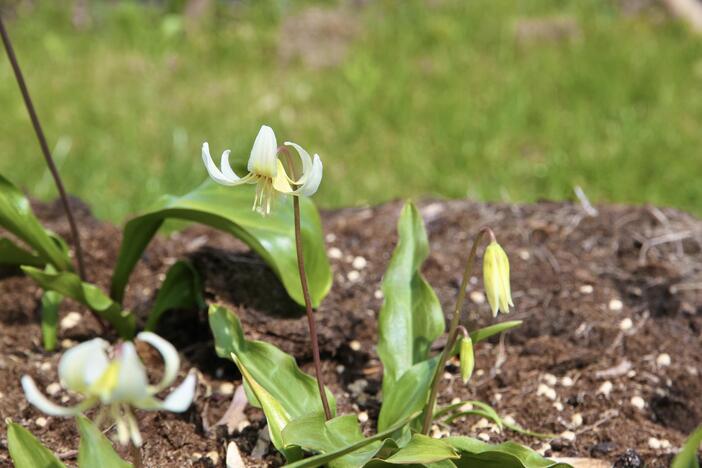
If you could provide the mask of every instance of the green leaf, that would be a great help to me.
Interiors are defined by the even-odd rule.
[[[29,265],[39,267],[47,263],[34,253],[29,252],[18,246],[10,240],[6,238],[0,238],[0,264],[13,266],[24,265]]]
[[[520,320],[513,321],[507,321],[488,326],[477,330],[470,333],[470,337],[474,344],[484,340],[492,336],[510,329],[515,328],[521,325],[522,321]]]
[[[700,445],[702,442],[702,426],[699,426],[691,435],[687,440],[681,450],[672,461],[671,468],[699,468],[698,457],[698,452]]]
[[[274,446],[289,460],[296,460],[302,457],[301,452],[294,447],[287,449],[283,441],[282,432],[291,420],[290,416],[281,403],[276,399],[252,377],[248,370],[233,352],[231,357],[241,372],[244,380],[253,394],[261,406],[265,414],[271,440]]]
[[[198,273],[188,261],[178,261],[170,267],[162,284],[157,294],[154,305],[149,314],[145,329],[152,332],[155,328],[163,313],[169,310],[181,308],[181,309],[194,308],[201,309],[205,307],[205,303],[202,294],[202,285],[200,277]]]
[[[412,419],[419,415],[415,413],[385,430],[371,437],[359,440],[341,448],[338,448],[332,452],[319,454],[290,464],[284,465],[289,468],[314,468],[322,466],[339,459],[345,455],[353,453],[362,449],[377,441],[381,441],[400,429],[404,426]],[[369,452],[375,453],[382,449],[383,443],[370,448]],[[331,465],[335,468],[346,466],[350,467],[355,465]],[[342,420],[341,425],[348,427],[349,423]],[[311,418],[307,420],[311,422]],[[288,437],[293,437],[289,434]]]
[[[113,301],[95,285],[86,282],[82,282],[76,274],[68,272],[50,273],[31,267],[22,267],[23,271],[44,289],[54,291],[64,296],[75,300],[85,305],[112,324],[123,338],[131,338],[135,332],[135,318],[131,313],[122,309],[121,305]]]
[[[78,457],[78,464],[80,468],[129,468],[133,465],[121,459],[114,450],[111,443],[95,425],[84,416],[77,416],[76,420],[77,422],[80,435],[80,441]]]
[[[209,309],[209,322],[215,341],[215,350],[219,356],[231,359],[233,354],[242,363],[256,382],[282,404],[292,420],[314,413],[323,414],[323,409],[318,391],[316,379],[302,372],[292,357],[271,344],[261,341],[245,339],[241,325],[237,316],[224,307],[212,304]],[[336,411],[335,398],[327,388],[327,394],[332,412]]]
[[[251,210],[255,190],[254,186],[226,187],[207,181],[191,192],[181,197],[167,196],[161,199],[155,208],[129,221],[125,226],[123,240],[112,280],[111,295],[116,301],[121,301],[130,274],[149,242],[166,219],[178,219],[196,222],[214,227],[239,238],[260,255],[278,276],[291,297],[300,304],[304,304],[298,270],[294,235],[292,202],[290,197],[278,197],[276,204],[270,215],[265,217]],[[330,266],[326,255],[321,224],[318,212],[311,200],[301,196],[300,202],[302,221],[302,237],[304,257],[313,305],[317,306],[328,292],[332,281]]]
[[[14,185],[2,176],[0,176],[0,225],[21,239],[34,249],[40,258],[46,263],[50,263],[61,271],[73,270],[70,259],[51,237],[49,232],[42,226],[32,211],[28,200]],[[16,251],[13,255],[20,255]]]
[[[429,389],[434,370],[438,362],[438,356],[434,358],[418,363],[403,374],[399,381],[392,386],[390,392],[384,396],[378,420],[378,430],[383,430],[411,414],[422,410],[427,403]]]
[[[58,314],[60,305],[63,299],[62,295],[54,291],[47,290],[42,294],[41,303],[41,326],[44,349],[51,352],[55,349],[57,341]]]
[[[10,455],[14,463],[15,468],[65,468],[65,466],[52,452],[45,447],[27,430],[18,424],[8,420],[7,425],[7,429],[8,447]]]
[[[456,459],[460,458],[451,445],[439,439],[434,439],[423,434],[416,433],[407,445],[383,461],[387,463],[394,464],[419,464],[432,463],[450,459]]]
[[[492,445],[470,437],[450,437],[444,440],[458,450],[462,458],[454,462],[458,468],[563,468],[571,467],[567,464],[555,462],[545,458],[528,448],[512,442],[508,442]]]

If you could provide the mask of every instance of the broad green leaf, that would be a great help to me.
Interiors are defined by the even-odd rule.
[[[53,291],[82,303],[112,324],[123,338],[131,338],[135,331],[135,318],[131,313],[122,309],[121,305],[113,301],[95,285],[81,281],[77,275],[70,272],[48,273],[32,267],[22,267],[23,271],[44,289]]]
[[[181,197],[169,196],[163,197],[154,208],[128,222],[125,226],[123,240],[112,280],[111,297],[120,302],[130,274],[145,249],[165,219],[178,219],[205,224],[228,233],[240,239],[260,255],[278,276],[291,297],[300,304],[304,304],[298,271],[295,244],[292,203],[290,197],[279,197],[270,215],[265,217],[251,210],[255,188],[249,185],[234,188],[220,186],[208,180],[193,191]],[[304,257],[313,305],[317,306],[328,292],[332,281],[330,266],[326,255],[319,214],[311,200],[301,196],[302,234]]]
[[[378,421],[378,429],[382,431],[411,414],[423,410],[427,402],[431,380],[438,361],[438,357],[433,358],[416,364],[402,375],[399,381],[392,385],[389,393],[384,395]]]
[[[27,430],[18,424],[8,420],[7,427],[8,450],[16,468],[65,468],[65,466],[52,452],[45,447]]]
[[[428,241],[420,213],[413,204],[407,203],[403,208],[398,223],[398,242],[383,280],[382,288],[385,300],[379,314],[379,334],[378,353],[384,365],[383,386],[384,399],[391,398],[396,385],[407,371],[417,364],[429,358],[430,344],[444,332],[445,321],[437,296],[420,273],[421,266],[428,255]],[[386,415],[383,428],[394,423],[396,414],[391,417]]]
[[[205,307],[205,303],[202,294],[202,286],[199,274],[189,262],[185,261],[178,261],[170,267],[162,284],[157,294],[154,305],[149,314],[145,329],[149,331],[153,331],[163,313],[172,309],[183,308],[196,308],[201,309]]]
[[[406,465],[407,464],[422,464],[438,462],[450,459],[456,459],[460,458],[451,445],[439,439],[434,439],[423,434],[415,433],[407,445],[389,457],[384,460],[386,463]]]
[[[322,453],[284,466],[291,468],[314,468],[322,466],[339,459],[345,455],[353,453],[362,449],[377,441],[381,441],[387,438],[395,432],[400,430],[412,419],[418,416],[417,412],[392,426],[386,430],[382,431],[371,437],[359,440],[351,444],[328,453]],[[382,443],[381,445],[373,446],[370,451],[374,453],[378,450],[382,449]],[[345,426],[349,423],[345,421],[340,424]]]
[[[215,341],[215,350],[220,357],[231,359],[233,354],[242,363],[255,381],[278,401],[279,401],[292,420],[314,413],[323,414],[323,409],[318,391],[316,379],[302,372],[297,365],[294,358],[269,343],[255,340],[247,340],[244,336],[240,321],[236,315],[224,307],[212,304],[209,309],[209,322]],[[335,398],[327,388],[327,395],[333,414],[336,410]],[[255,405],[255,401],[250,402]]]
[[[231,358],[237,366],[242,374],[244,380],[253,394],[254,394],[265,414],[271,440],[274,446],[289,460],[295,460],[300,459],[302,455],[299,450],[294,447],[288,449],[283,441],[282,432],[291,420],[290,416],[281,403],[276,399],[252,377],[245,365],[232,353]]]
[[[568,464],[555,462],[545,458],[528,448],[512,442],[508,442],[492,445],[470,437],[450,437],[444,440],[455,448],[462,457],[454,462],[458,468],[569,468]]]
[[[113,448],[111,443],[95,425],[84,416],[78,416],[76,419],[80,435],[80,441],[78,457],[78,464],[80,468],[129,468],[133,465],[120,458]]]
[[[45,263],[50,263],[61,271],[73,270],[70,259],[51,237],[49,233],[40,223],[32,211],[28,200],[14,185],[2,176],[0,176],[0,226],[20,238],[36,251],[39,258],[43,259]]]
[[[700,445],[702,442],[702,426],[699,426],[691,435],[687,440],[681,450],[672,461],[671,468],[699,468],[698,457],[698,452]]]
[[[47,263],[34,253],[29,252],[18,246],[10,240],[6,238],[0,238],[0,264],[5,265],[19,266],[20,265],[27,265],[39,267]]]
[[[52,352],[55,348],[57,341],[58,313],[60,305],[63,299],[62,295],[54,291],[47,290],[42,294],[41,303],[41,326],[44,349]]]

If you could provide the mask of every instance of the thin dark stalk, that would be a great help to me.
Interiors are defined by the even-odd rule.
[[[12,67],[38,140],[46,163],[51,173],[60,196],[72,234],[79,274],[82,280],[86,279],[83,257],[79,234],[68,200],[63,184],[51,154],[44,134],[21,70],[10,39],[0,15],[0,33],[7,55]]]
[[[315,320],[308,285],[307,277],[304,262],[302,241],[301,234],[301,219],[299,201],[299,197],[293,195],[294,217],[294,223],[296,250],[298,262],[298,267],[303,295],[305,301],[307,318],[310,334],[316,378],[326,420],[332,419],[332,414],[327,397],[322,375],[318,339]]]
[[[448,334],[449,333],[447,342],[440,356],[440,358],[432,378],[430,396],[425,411],[422,433],[428,435],[434,416],[434,408],[438,394],[439,380],[448,359],[455,345],[459,333],[460,315],[465,300],[466,290],[480,242],[485,234],[489,234],[490,238],[494,240],[494,232],[488,227],[482,227],[474,240],[472,247],[465,265],[463,276],[460,288],[457,293],[456,303]]]

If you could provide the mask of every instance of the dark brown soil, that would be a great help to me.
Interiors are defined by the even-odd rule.
[[[522,327],[478,347],[476,374],[467,387],[461,384],[455,363],[447,366],[441,402],[479,398],[530,430],[566,435],[544,441],[506,431],[499,434],[486,422],[471,419],[438,429],[497,441],[513,438],[553,456],[596,457],[624,465],[624,453],[631,448],[651,467],[666,466],[687,435],[702,419],[702,222],[676,210],[617,206],[600,207],[598,216],[588,217],[578,204],[544,203],[533,205],[487,205],[464,201],[421,203],[421,209],[430,236],[431,254],[423,270],[447,310],[451,309],[470,240],[481,225],[490,224],[511,258],[516,311],[502,319],[523,319]],[[318,312],[321,345],[327,382],[337,396],[340,413],[364,411],[370,416],[363,428],[371,432],[377,413],[382,370],[375,351],[377,314],[383,300],[378,288],[396,240],[395,226],[401,203],[393,203],[376,208],[348,209],[323,214],[326,238],[334,273],[334,286]],[[239,314],[249,337],[267,340],[295,355],[302,368],[311,371],[306,326],[301,309],[291,302],[268,267],[240,242],[209,228],[193,227],[153,242],[131,278],[125,305],[143,316],[149,307],[169,265],[179,258],[190,257],[204,278],[208,300],[226,303]],[[255,459],[249,456],[255,445],[266,447],[263,415],[256,409],[246,409],[249,426],[229,437],[224,427],[212,427],[227,408],[240,378],[232,364],[215,356],[204,311],[177,311],[166,315],[158,332],[178,345],[184,358],[183,375],[191,366],[201,370],[197,403],[184,415],[140,412],[140,425],[146,441],[143,453],[148,466],[224,466],[225,448],[231,440],[239,446],[248,466],[277,466],[281,461],[271,446]],[[18,382],[23,373],[34,376],[42,388],[57,380],[56,365],[60,354],[42,351],[38,315],[39,288],[13,270],[0,273],[0,415],[22,424],[73,465],[78,438],[72,420],[43,416],[25,401]],[[118,228],[94,220],[86,209],[79,210],[90,279],[107,289],[120,239]],[[61,316],[78,310],[86,320],[60,333],[63,347],[97,335],[97,323],[76,303],[64,303]],[[485,326],[493,321],[479,294],[470,296],[467,327]],[[37,212],[46,225],[68,238],[67,228],[58,206],[36,205]],[[4,426],[0,431],[0,465],[9,464]],[[482,285],[477,277],[474,283],[477,292]]]

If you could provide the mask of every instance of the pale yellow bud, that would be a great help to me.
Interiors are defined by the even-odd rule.
[[[461,339],[459,356],[460,358],[460,367],[461,377],[465,385],[468,382],[474,370],[474,355],[472,341],[469,335]]]
[[[509,307],[514,306],[511,296],[509,272],[509,262],[506,254],[502,248],[494,239],[485,250],[483,262],[483,269],[484,285],[486,296],[492,310],[493,316],[497,316],[498,312],[509,313]]]

